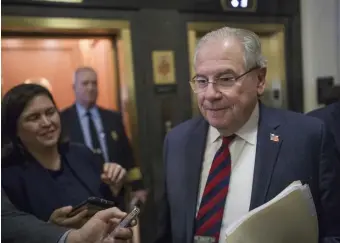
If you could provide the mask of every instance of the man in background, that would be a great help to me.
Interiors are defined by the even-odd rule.
[[[326,106],[322,108],[320,108],[308,113],[307,115],[315,117],[320,119],[327,125],[329,129],[332,133],[337,146],[338,154],[340,157],[340,87],[338,86],[334,86],[336,87],[333,87],[327,100]]]
[[[96,104],[98,95],[98,79],[97,74],[93,68],[89,67],[79,67],[74,74],[74,82],[73,87],[76,99],[75,104],[65,109],[61,114],[62,124],[71,141],[85,144],[94,152],[102,163],[107,162],[111,162],[115,164],[111,172],[116,176],[127,171],[127,178],[130,183],[132,191],[132,198],[136,198],[145,203],[147,192],[144,188],[142,181],[142,176],[139,168],[135,166],[133,154],[123,123],[121,113],[101,108]],[[122,190],[119,194],[122,196],[124,194]]]

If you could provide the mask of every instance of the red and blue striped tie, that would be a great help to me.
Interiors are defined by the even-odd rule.
[[[195,235],[202,236],[214,237],[216,242],[218,242],[219,238],[223,215],[226,199],[228,192],[231,173],[231,158],[230,154],[229,145],[235,136],[231,136],[229,137],[223,137],[223,141],[221,147],[216,153],[210,169],[206,185],[203,194],[198,213],[196,219],[196,230]]]

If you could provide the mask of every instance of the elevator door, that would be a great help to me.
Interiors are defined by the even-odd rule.
[[[285,55],[284,34],[283,29],[282,31],[265,33],[257,33],[260,37],[262,48],[262,52],[264,56],[267,60],[267,64],[266,87],[265,92],[262,98],[262,102],[267,105],[278,108],[287,108],[286,89],[286,78]]]
[[[47,87],[53,95],[59,108],[62,109],[74,103],[73,80],[73,73],[78,67],[85,66],[93,67],[96,71],[98,76],[98,86],[99,90],[98,105],[112,109],[118,109],[117,102],[117,84],[115,79],[112,40],[105,38],[58,38],[16,37],[14,38],[3,38],[1,43],[2,71],[2,95],[11,88],[21,83],[36,83]]]

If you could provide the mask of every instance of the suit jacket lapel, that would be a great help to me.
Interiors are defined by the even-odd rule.
[[[208,128],[208,124],[202,117],[197,123],[197,127],[194,127],[188,139],[186,146],[185,174],[186,178],[186,222],[187,242],[190,243],[193,241],[193,234],[197,203],[197,199],[201,172],[201,168],[203,160],[205,148],[207,134]]]
[[[71,128],[69,132],[70,132],[71,136],[73,141],[85,144],[85,140],[84,138],[82,129],[78,114],[77,110],[76,105],[73,105],[71,108],[70,116],[70,120],[69,120]]]
[[[273,112],[270,112],[270,108],[260,105],[260,111],[259,124],[257,138],[257,146],[256,151],[254,172],[252,193],[251,198],[250,210],[251,210],[261,205],[265,202],[267,194],[271,180],[273,171],[275,166],[281,145],[283,140],[278,128],[279,128],[280,124],[278,115]]]

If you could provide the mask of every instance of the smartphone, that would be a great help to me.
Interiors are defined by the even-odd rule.
[[[121,227],[122,228],[128,227],[131,224],[132,220],[133,220],[138,216],[140,212],[140,208],[136,206],[135,206],[127,216],[125,216],[117,226],[117,228]]]
[[[120,222],[108,236],[109,237],[114,238],[118,229],[121,228],[129,227],[132,221],[139,215],[140,211],[139,204],[137,204],[130,212],[128,215],[123,218]]]
[[[68,217],[72,217],[76,215],[82,211],[86,209],[89,211],[89,215],[92,215],[101,210],[102,210],[116,206],[115,205],[115,203],[111,201],[103,199],[96,197],[90,197],[84,201],[73,208],[73,209],[68,215]]]

